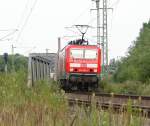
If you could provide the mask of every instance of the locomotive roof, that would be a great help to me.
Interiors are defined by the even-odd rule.
[[[74,47],[99,47],[96,45],[75,45],[71,44],[73,45],[67,45],[62,49],[61,50],[61,51],[67,48]]]

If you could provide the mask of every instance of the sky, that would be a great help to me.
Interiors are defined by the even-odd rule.
[[[57,38],[61,36],[61,46],[62,48],[66,45],[69,40],[75,39],[79,37],[80,33],[73,25],[83,24],[87,24],[93,27],[89,28],[87,32],[86,37],[90,42],[92,44],[96,44],[96,11],[89,10],[95,8],[95,2],[90,0],[47,0],[0,0],[0,55],[6,52],[10,54],[12,53],[12,43],[14,47],[14,53],[19,53],[24,55],[28,55],[30,53],[45,53],[48,48],[50,53],[57,52]],[[150,18],[150,0],[108,0],[108,7],[112,7],[114,11],[108,10],[108,43],[109,47],[108,50],[109,55],[109,59],[116,58],[126,55],[128,48],[138,35],[139,31],[142,26],[143,22],[148,22]]]

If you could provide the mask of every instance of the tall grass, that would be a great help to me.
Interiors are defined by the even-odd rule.
[[[93,97],[91,106],[87,107],[83,104],[84,105],[78,106],[75,102],[74,106],[70,107],[67,102],[65,98],[64,92],[53,82],[49,83],[46,81],[41,81],[36,84],[34,88],[30,88],[30,89],[26,87],[27,80],[26,79],[27,77],[25,73],[20,71],[21,72],[5,75],[0,73],[0,126],[144,126],[145,121],[147,118],[140,115],[141,114],[139,110],[133,112],[132,108],[128,105],[127,111],[124,111],[124,107],[120,108],[119,114],[114,113],[111,105],[108,111],[104,111],[101,107],[96,107],[94,99],[94,95]]]
[[[15,73],[11,73],[7,75],[3,74],[0,75],[0,124],[3,125],[24,125],[40,125],[44,125],[48,122],[51,122],[53,117],[54,118],[56,118],[56,114],[57,115],[61,116],[65,114],[60,114],[65,111],[67,105],[63,97],[63,92],[59,91],[61,90],[55,90],[58,89],[57,86],[51,85],[53,84],[48,84],[47,81],[43,81],[37,82],[37,83],[34,88],[27,88],[26,84],[27,82],[26,78],[27,78],[25,73],[20,71],[21,72]]]
[[[122,94],[126,94],[141,95],[150,95],[150,83],[144,83],[137,81],[127,81],[123,83],[120,83],[110,82],[106,80],[104,80],[100,83],[100,87],[104,92],[109,93],[113,92],[114,93]]]

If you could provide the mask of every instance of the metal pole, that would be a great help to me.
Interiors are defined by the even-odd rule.
[[[97,45],[100,46],[100,10],[99,7],[100,9],[99,5],[100,1],[98,0],[96,0],[96,4],[97,12]]]
[[[49,49],[46,49],[46,54],[48,54]]]
[[[101,8],[100,5],[100,0],[91,0],[96,2],[96,9],[91,9],[93,10],[97,10],[97,45],[101,45],[100,44],[101,41],[102,53],[102,75],[107,75],[108,73],[108,30],[107,19],[108,21],[107,17],[108,16],[107,14],[107,10],[109,9],[113,10],[113,8],[108,8],[107,5],[107,0],[102,0],[103,4],[102,2],[103,7]],[[102,13],[103,17],[100,17],[100,10],[102,9]],[[101,20],[99,19],[103,19],[102,23],[101,25]],[[102,40],[101,38],[101,34],[102,33]],[[101,28],[102,28],[102,32],[101,32]]]
[[[103,45],[102,43],[103,47],[103,73],[107,74],[106,75],[107,77],[108,70],[107,66],[108,68],[108,37],[107,22],[107,0],[103,0],[103,43],[102,41]]]
[[[48,60],[48,51],[51,50],[46,48],[46,57]]]

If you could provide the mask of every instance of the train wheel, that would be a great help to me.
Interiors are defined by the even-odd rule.
[[[98,82],[96,82],[95,87],[97,90],[98,88]]]
[[[89,90],[89,85],[90,84],[86,83],[84,85],[84,90],[87,91]]]
[[[83,84],[79,83],[77,85],[77,90],[81,91],[82,89],[82,85]]]
[[[64,82],[63,89],[66,91],[70,91],[71,89],[71,83],[69,83],[69,80],[65,80]]]

